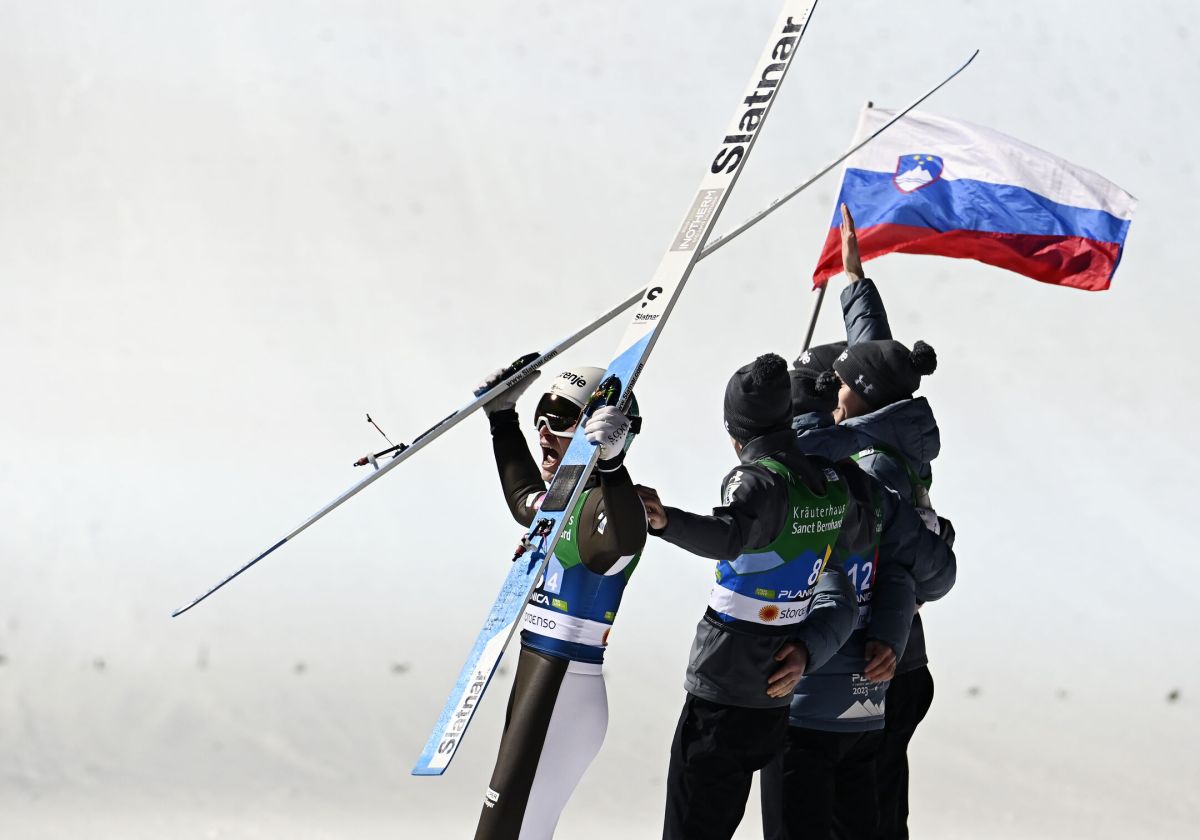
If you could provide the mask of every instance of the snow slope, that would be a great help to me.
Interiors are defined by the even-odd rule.
[[[484,419],[467,423],[191,614],[173,621],[168,613],[258,552],[357,477],[349,462],[381,441],[361,418],[369,410],[395,440],[411,436],[459,404],[483,373],[583,322],[648,277],[669,239],[777,9],[775,3],[154,3],[119,0],[93,6],[50,1],[0,4],[0,370],[5,384],[0,438],[0,837],[299,838],[469,836],[494,755],[508,676],[499,680],[448,776],[433,781],[408,776],[519,534],[499,504]],[[1200,802],[1200,686],[1192,650],[1200,585],[1191,570],[1192,418],[1200,383],[1189,351],[1199,294],[1184,250],[1200,208],[1191,141],[1200,128],[1181,94],[1200,85],[1193,6],[1165,1],[1131,15],[1127,4],[1069,2],[940,4],[847,0],[822,4],[788,86],[718,230],[732,225],[804,177],[848,143],[862,101],[899,105],[980,46],[983,55],[929,109],[997,128],[1104,173],[1142,200],[1115,287],[1102,295],[1052,288],[972,263],[893,255],[874,264],[900,338],[929,340],[942,362],[925,387],[944,429],[933,497],[959,531],[960,582],[952,597],[925,610],[938,699],[913,748],[915,837],[1190,837]],[[726,375],[761,351],[796,354],[810,303],[807,282],[831,214],[837,180],[827,180],[699,268],[638,389],[646,424],[629,466],[670,503],[704,510],[732,459],[719,419]],[[656,543],[640,568],[611,641],[609,739],[562,823],[562,837],[658,836],[667,756],[690,634],[711,582],[708,564]],[[618,332],[595,336],[562,363],[604,363]],[[432,519],[446,497],[471,511],[464,523]],[[838,337],[837,315],[827,310],[816,339]],[[738,837],[755,837],[754,803]]]

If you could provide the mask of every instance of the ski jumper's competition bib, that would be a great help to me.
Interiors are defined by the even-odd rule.
[[[640,559],[640,554],[621,558],[604,575],[588,569],[580,559],[577,530],[584,505],[590,493],[599,491],[595,488],[584,493],[574,507],[553,553],[524,613],[521,638],[524,646],[554,656],[581,662],[602,663],[607,640],[626,586]],[[604,522],[601,518],[599,527],[603,532]]]
[[[790,509],[780,534],[766,547],[742,554],[732,561],[719,561],[716,568],[716,583],[711,592],[709,606],[719,619],[727,623],[745,623],[767,631],[777,627],[780,634],[786,634],[788,626],[801,622],[808,614],[816,585],[832,553],[847,505],[849,495],[847,487],[833,469],[823,470],[827,481],[824,495],[816,494],[795,478],[787,467],[772,458],[754,462],[787,481]]]

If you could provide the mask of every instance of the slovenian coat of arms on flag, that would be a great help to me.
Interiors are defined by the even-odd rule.
[[[846,203],[854,217],[862,260],[894,252],[968,258],[1010,270],[1048,283],[1090,290],[1107,289],[1120,259],[1137,201],[1130,194],[1095,173],[1001,133],[966,123],[915,111],[848,159],[838,201],[813,279],[817,286],[842,270],[840,251],[840,205]],[[893,112],[867,107],[860,118],[856,141],[870,135],[891,117]]]
[[[893,180],[897,189],[904,193],[910,193],[930,185],[939,179],[944,168],[943,158],[934,155],[924,154],[902,155],[898,160]]]

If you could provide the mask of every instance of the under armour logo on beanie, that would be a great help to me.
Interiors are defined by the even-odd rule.
[[[880,408],[903,399],[911,398],[920,385],[921,377],[933,373],[937,366],[936,354],[931,346],[918,340],[911,351],[900,342],[891,340],[877,340],[851,345],[832,365],[843,382],[861,397],[871,408]]]
[[[758,357],[754,362],[738,369],[729,380],[724,397],[724,421],[726,429],[732,437],[742,443],[773,432],[790,429],[792,414],[792,388],[786,361],[774,353]]]

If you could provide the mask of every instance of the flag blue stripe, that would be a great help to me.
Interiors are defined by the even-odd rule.
[[[881,224],[895,224],[928,228],[941,232],[952,230],[971,230],[994,233],[1073,237],[1124,244],[1130,222],[1103,211],[1060,204],[1025,188],[968,179],[940,180],[911,193],[902,193],[893,182],[893,174],[852,168],[846,171],[831,227],[840,226],[840,205],[845,202],[853,214],[856,227],[862,229]]]

